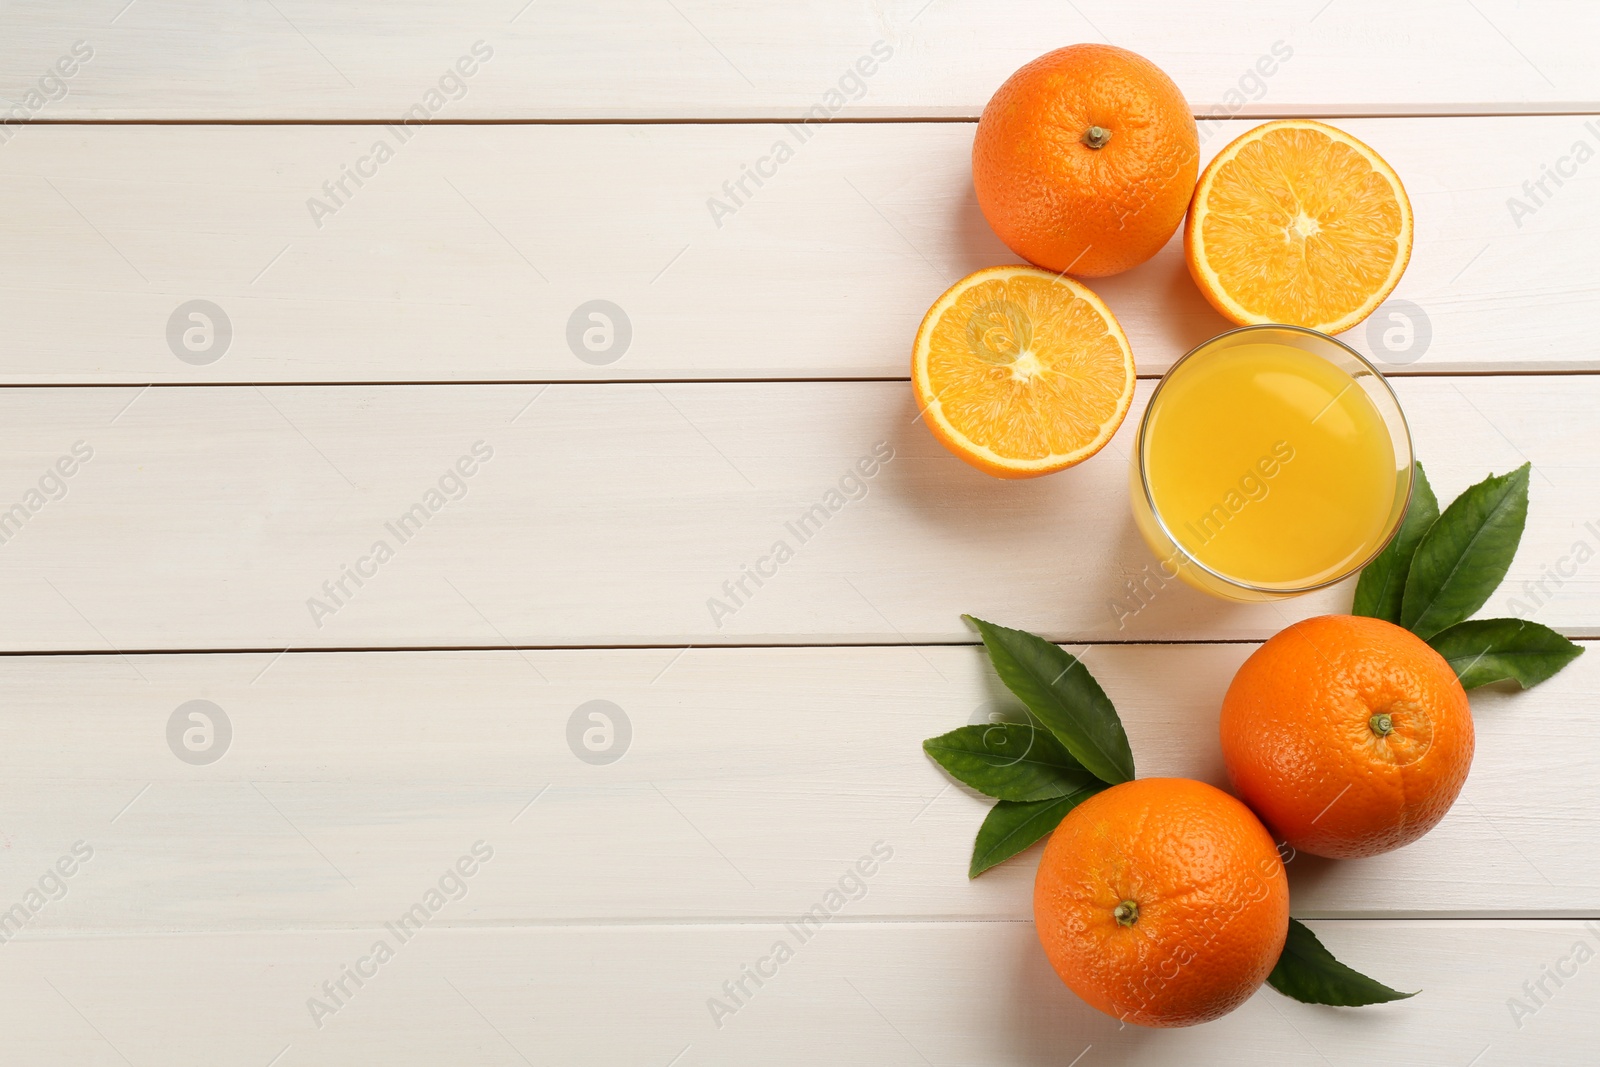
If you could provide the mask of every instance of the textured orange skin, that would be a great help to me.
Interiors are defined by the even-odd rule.
[[[973,144],[973,178],[980,209],[1006,246],[1035,264],[1055,272],[1092,278],[1120,273],[1148,260],[1167,242],[1182,221],[1196,182],[1199,156],[1196,124],[1181,91],[1161,69],[1134,53],[1108,45],[1080,44],[1052,51],[1019,69],[996,92],[982,113]],[[1111,130],[1111,140],[1098,150],[1080,141],[1091,125]]]
[[[1295,850],[1338,859],[1371,856],[1403,846],[1422,836],[1443,818],[1464,785],[1474,752],[1474,730],[1467,696],[1447,662],[1417,636],[1388,622],[1363,617],[1330,615],[1299,622],[1270,639],[1241,666],[1224,699],[1220,724],[1223,753],[1234,789]],[[1368,727],[1372,715],[1391,712],[1394,732],[1382,739]]]
[[[1073,809],[1052,834],[1037,872],[1034,899],[1035,926],[1047,956],[1064,983],[1094,1008],[1123,1021],[1151,1027],[1187,1026],[1215,1019],[1239,1007],[1261,986],[1276,964],[1288,934],[1288,887],[1283,865],[1269,832],[1244,804],[1213,786],[1187,779],[1141,779],[1111,787]],[[1138,920],[1126,927],[1118,922],[1113,911],[1125,899],[1138,903]]]

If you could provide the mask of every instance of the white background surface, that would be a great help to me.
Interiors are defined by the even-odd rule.
[[[1013,260],[977,214],[967,173],[972,120],[1007,73],[1050,47],[1106,38],[1171,72],[1195,107],[1208,157],[1257,116],[1325,115],[1377,147],[1405,178],[1417,212],[1417,251],[1397,293],[1429,322],[1427,351],[1389,352],[1362,326],[1344,337],[1390,369],[1440,497],[1529,459],[1535,466],[1528,533],[1493,615],[1583,544],[1600,550],[1600,350],[1594,338],[1600,163],[1590,162],[1520,219],[1506,203],[1582,140],[1600,150],[1597,8],[1585,2],[993,3],[427,2],[32,2],[0,7],[0,93],[19,102],[78,40],[94,51],[54,98],[0,135],[0,507],[10,507],[80,440],[94,453],[0,553],[0,910],[81,840],[95,853],[0,955],[7,1061],[34,1064],[939,1064],[1587,1064],[1600,1037],[1600,963],[1586,962],[1519,1021],[1507,1004],[1584,942],[1600,952],[1596,808],[1600,661],[1587,656],[1531,694],[1475,693],[1479,754],[1461,802],[1415,846],[1371,861],[1291,863],[1292,904],[1339,956],[1418,998],[1362,1011],[1307,1007],[1267,990],[1222,1022],[1172,1033],[1122,1029],[1079,1003],[1048,971],[1029,922],[1035,851],[969,883],[965,858],[985,806],[922,757],[918,744],[1004,701],[960,612],[1045,632],[1081,653],[1122,711],[1142,773],[1222,779],[1214,710],[1238,662],[1288,620],[1349,607],[1349,587],[1275,606],[1231,607],[1174,587],[1131,619],[1113,607],[1148,560],[1126,514],[1125,440],[1156,375],[1223,323],[1193,291],[1176,243],[1145,267],[1097,285],[1129,330],[1145,382],[1125,433],[1095,462],[1036,483],[1000,484],[961,465],[915,424],[905,365],[915,323],[941,289],[972,268]],[[878,841],[894,851],[856,900],[719,1027],[706,1004]],[[467,887],[319,1028],[306,1005],[479,840],[495,849]],[[735,615],[716,620],[706,604],[877,445],[894,458]],[[812,128],[792,159],[721,226],[706,206],[880,40],[894,52],[837,118]],[[478,441],[494,449],[453,500],[331,616],[306,606]],[[316,220],[307,205],[481,39],[494,56],[335,213]],[[1577,638],[1600,639],[1600,560],[1553,585],[1535,617]],[[217,362],[188,364],[167,346],[168,316],[195,298],[223,307],[234,336]],[[195,698],[223,708],[233,733],[221,760],[192,766],[168,748],[168,718]],[[597,367],[567,346],[568,317],[594,298],[621,306],[633,332],[622,358]],[[624,709],[632,738],[616,763],[583,763],[566,740],[574,709],[597,698]],[[1279,41],[1293,54],[1260,79],[1249,74]]]

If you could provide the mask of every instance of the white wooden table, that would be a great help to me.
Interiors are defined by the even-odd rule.
[[[1293,908],[1347,961],[1420,997],[1362,1012],[1309,1007],[1265,991],[1228,1019],[1182,1032],[1123,1030],[1078,1002],[1048,971],[1030,925],[1032,853],[969,883],[965,860],[984,802],[949,784],[917,746],[1004,699],[959,615],[965,610],[1073,643],[1120,706],[1143,772],[1222,780],[1214,711],[1236,665],[1287,620],[1349,608],[1349,587],[1277,606],[1233,607],[1174,589],[1131,618],[1114,606],[1148,559],[1125,510],[1127,438],[1155,378],[1185,348],[1224,327],[1191,287],[1176,248],[1098,287],[1128,328],[1145,382],[1116,446],[1087,466],[1030,484],[1000,484],[961,465],[916,424],[905,367],[913,328],[937,292],[970,269],[1012,260],[978,215],[967,174],[972,120],[1007,73],[1052,46],[1108,38],[1170,71],[1196,107],[1207,157],[1258,116],[1327,115],[1377,147],[1406,179],[1417,211],[1416,254],[1398,293],[1423,339],[1393,352],[1363,326],[1345,337],[1389,367],[1440,496],[1530,459],[1536,469],[1529,531],[1492,614],[1528,613],[1576,638],[1600,639],[1600,349],[1594,311],[1600,267],[1600,9],[1586,0],[1221,0],[1212,4],[934,0],[736,4],[719,0],[90,0],[15,0],[0,11],[0,209],[0,907],[5,1063],[155,1065],[550,1064],[1589,1064],[1600,1037],[1600,965],[1572,953],[1600,950],[1600,655],[1527,694],[1477,693],[1477,765],[1450,817],[1413,848],[1364,862],[1292,864]],[[721,1018],[708,1007],[876,846],[883,859],[832,921]],[[893,457],[762,585],[725,592],[873,449]],[[794,125],[818,105],[842,122]]]

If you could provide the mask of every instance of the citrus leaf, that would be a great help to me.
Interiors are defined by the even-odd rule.
[[[1468,489],[1449,505],[1425,534],[1414,555],[1403,593],[1401,624],[1425,640],[1473,615],[1487,600],[1504,578],[1520,541],[1527,514],[1530,465],[1526,464],[1505,475],[1490,477]]]
[[[1352,614],[1376,618],[1396,624],[1400,624],[1403,593],[1414,555],[1423,537],[1439,516],[1438,502],[1419,461],[1413,465],[1412,494],[1399,531],[1384,549],[1363,569],[1356,587]]]
[[[1111,785],[1134,779],[1134,759],[1123,727],[1108,697],[1081,662],[1051,642],[1027,632],[998,626],[970,616],[963,616],[977,627],[998,676],[1078,761],[1103,782]]]
[[[1546,626],[1519,619],[1487,619],[1459,623],[1430,638],[1428,643],[1445,658],[1466,689],[1504,680],[1513,680],[1526,689],[1553,676],[1585,650]]]
[[[998,801],[988,814],[977,834],[969,867],[969,878],[974,878],[994,866],[1016,855],[1053,831],[1065,816],[1082,801],[1106,787],[1099,782],[1059,798],[1028,802]]]
[[[923,742],[924,751],[956,779],[991,797],[1012,801],[1038,801],[1062,797],[1095,783],[1097,779],[1077,762],[1049,732],[1031,723],[1002,722],[965,726]]]
[[[1341,1006],[1361,1006],[1409,998],[1416,993],[1401,993],[1338,962],[1305,925],[1291,918],[1287,940],[1281,956],[1267,980],[1272,987],[1286,996],[1308,1003]]]

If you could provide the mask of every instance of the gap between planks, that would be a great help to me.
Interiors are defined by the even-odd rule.
[[[800,122],[810,125],[933,124],[977,124],[977,114],[835,117],[824,119],[808,118],[802,113],[750,117],[617,117],[434,119],[409,124],[415,126],[752,125],[777,125]],[[1497,109],[1471,105],[1451,110],[1316,112],[1266,112],[1258,114],[1222,116],[1204,113],[1193,114],[1196,122],[1259,123],[1278,120],[1311,118],[1320,120],[1526,118],[1600,115],[1600,101],[1585,101],[1534,110]],[[23,126],[381,126],[403,120],[400,116],[325,119],[309,118],[250,119],[246,118],[31,118],[13,124]]]
[[[794,642],[785,641],[702,644],[657,643],[561,645],[541,644],[299,647],[279,648],[267,647],[99,650],[0,650],[0,658],[60,657],[109,658],[136,656],[264,655],[327,655],[361,653],[388,654],[543,651],[552,652],[656,650],[664,651],[697,649],[701,651],[899,648],[982,648],[981,640],[928,641]],[[1264,639],[1246,638],[1184,639],[1132,638],[1123,640],[1097,639],[1053,643],[1089,647],[1144,646],[1214,646],[1263,644]],[[1581,644],[1600,643],[1600,637],[1569,637],[1571,641]]]
[[[180,929],[152,927],[140,928],[62,927],[28,932],[10,940],[40,942],[288,933],[333,933],[383,930],[382,923],[302,923],[298,924],[231,924],[224,926],[187,926]],[[581,917],[566,919],[534,920],[430,921],[428,930],[501,930],[653,928],[666,930],[725,927],[779,927],[796,921],[794,915],[686,918],[622,917],[616,919]],[[1381,923],[1395,925],[1471,928],[1485,924],[1528,923],[1547,924],[1598,921],[1600,913],[1538,914],[1513,912],[1493,915],[1367,915],[1321,916],[1309,913],[1295,915],[1296,920],[1319,923]],[[849,917],[834,914],[828,926],[944,926],[959,925],[1032,926],[1032,918],[919,917]]]
[[[465,379],[242,381],[231,380],[211,382],[184,381],[0,382],[0,389],[223,388],[373,388],[451,386],[542,386],[697,385],[736,385],[910,383],[910,376],[869,376],[592,378],[507,378]],[[1600,375],[1600,368],[1530,368],[1526,369],[1444,370],[1383,370],[1384,378],[1427,378],[1454,377],[1472,378],[1571,377]],[[1136,374],[1138,381],[1158,381],[1165,375],[1156,373]]]

